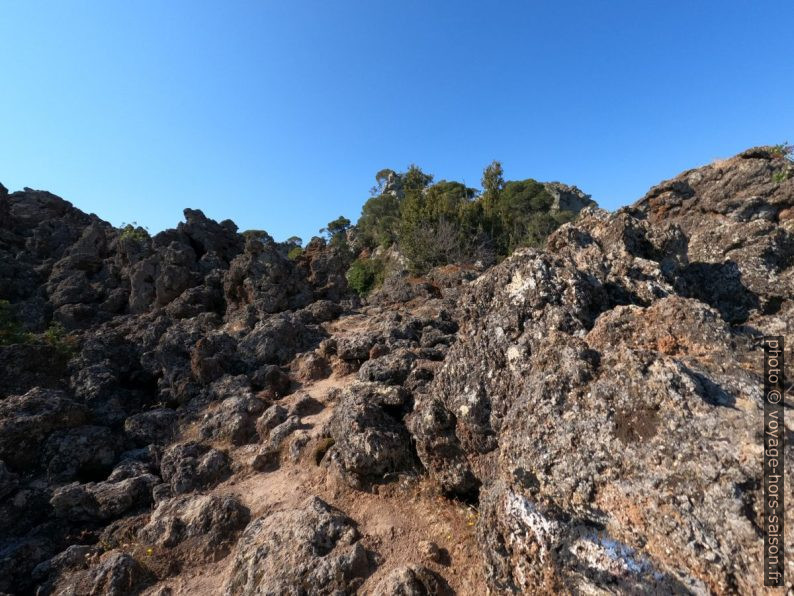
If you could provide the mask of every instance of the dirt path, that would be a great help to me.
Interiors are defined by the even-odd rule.
[[[352,518],[358,525],[363,546],[379,555],[381,562],[376,571],[366,580],[359,593],[370,594],[380,578],[398,566],[408,564],[424,565],[444,577],[457,595],[486,594],[481,561],[474,537],[476,509],[442,498],[428,480],[422,477],[406,476],[378,487],[371,493],[352,489],[327,467],[319,465],[306,455],[294,462],[285,457],[277,470],[270,472],[254,472],[248,464],[260,445],[254,444],[240,447],[217,445],[228,450],[238,472],[209,492],[213,494],[234,496],[250,509],[252,520],[270,511],[296,507],[310,495],[317,495]],[[147,590],[146,594],[159,594],[166,587],[175,595],[221,594],[232,562],[232,555],[221,561],[184,570],[180,575],[157,584]],[[277,402],[287,408],[307,394],[322,405],[321,411],[301,417],[310,439],[319,438],[335,407],[333,389],[342,389],[355,380],[355,374],[328,378],[304,385]],[[366,328],[368,316],[358,314],[342,318],[327,325],[328,332],[337,338]],[[422,553],[429,541],[440,549],[441,555],[435,562]],[[183,439],[192,438],[193,431],[187,430]]]

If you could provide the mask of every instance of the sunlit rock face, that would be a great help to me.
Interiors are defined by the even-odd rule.
[[[633,206],[612,214],[587,208],[577,222],[563,226],[550,237],[545,251],[522,250],[475,281],[461,298],[461,331],[427,393],[418,399],[411,423],[421,461],[448,493],[479,503],[479,540],[486,559],[488,581],[496,591],[600,593],[604,585],[623,593],[759,593],[762,561],[762,352],[758,340],[763,334],[786,334],[794,321],[794,181],[773,176],[785,160],[768,149],[755,149],[664,182]],[[789,466],[793,460],[791,447],[784,454]]]

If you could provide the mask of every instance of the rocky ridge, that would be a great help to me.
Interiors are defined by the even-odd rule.
[[[612,214],[591,207],[552,234],[544,250],[524,249],[484,273],[458,265],[439,268],[422,278],[391,278],[363,304],[346,290],[347,256],[316,238],[295,261],[267,235],[240,235],[231,221],[214,222],[195,210],[185,210],[185,222],[153,237],[114,227],[47,192],[0,190],[0,299],[9,301],[16,322],[34,338],[0,344],[0,592],[49,594],[304,593],[310,594],[661,593],[704,594],[760,593],[761,405],[759,337],[788,333],[794,312],[794,181],[773,176],[786,162],[770,148],[758,148],[662,182],[634,205]],[[58,341],[43,341],[53,321],[66,331]]]

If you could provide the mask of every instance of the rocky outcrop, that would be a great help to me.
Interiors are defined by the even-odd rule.
[[[359,535],[352,520],[317,497],[309,497],[299,508],[270,513],[252,522],[244,531],[236,547],[230,575],[225,587],[225,593],[229,596],[288,593],[299,585],[317,594],[353,593],[372,570],[368,553],[359,542]]]
[[[169,590],[236,594],[311,593],[443,594],[454,588],[461,593],[760,593],[762,522],[760,336],[788,333],[794,313],[794,185],[788,160],[775,148],[757,148],[663,182],[634,205],[611,214],[594,208],[577,188],[547,183],[558,209],[582,212],[550,236],[544,250],[521,249],[496,267],[452,264],[417,277],[395,274],[365,300],[349,297],[344,274],[353,255],[317,238],[296,258],[264,233],[238,234],[233,222],[215,222],[196,210],[185,210],[185,223],[151,237],[141,228],[118,229],[46,192],[0,190],[0,479],[0,593],[167,594]],[[468,583],[457,580],[483,562],[485,571]],[[790,441],[783,456],[793,466]],[[400,193],[390,177],[387,192]]]
[[[173,494],[180,494],[210,487],[228,477],[231,472],[229,459],[226,453],[199,443],[190,442],[171,446],[163,455],[160,467],[162,478],[169,485]]]
[[[50,503],[56,516],[72,521],[105,522],[116,519],[126,513],[141,510],[152,503],[152,490],[160,481],[142,465],[137,466],[129,462],[123,462],[113,470],[108,479],[101,482],[91,482],[83,484],[76,482],[59,487],[53,493]]]
[[[577,213],[587,207],[593,207],[597,205],[591,198],[591,196],[586,194],[575,186],[571,186],[556,182],[550,182],[542,184],[546,191],[553,199],[551,208],[555,211],[568,211]]]
[[[159,503],[147,524],[137,532],[137,537],[146,548],[160,548],[169,550],[172,558],[176,553],[183,562],[198,563],[219,560],[226,556],[240,531],[247,525],[250,519],[250,512],[235,499],[230,497],[223,498],[209,495],[183,495]]]
[[[0,591],[33,591],[36,583],[51,588],[68,575],[74,591],[131,589],[151,581],[148,567],[139,575],[140,560],[123,551],[142,524],[134,521],[157,505],[174,504],[148,525],[188,526],[183,544],[195,545],[191,523],[212,535],[204,505],[194,519],[188,493],[211,490],[233,473],[229,454],[210,445],[218,442],[234,447],[258,440],[256,420],[273,401],[287,394],[294,380],[284,366],[298,353],[311,352],[326,335],[320,325],[341,315],[347,293],[344,259],[320,242],[299,262],[290,261],[269,237],[244,239],[231,221],[215,222],[198,210],[185,209],[185,222],[152,237],[142,228],[117,229],[50,193],[28,190],[9,194],[4,188],[0,200],[0,300],[8,300],[1,323],[14,332],[0,339],[0,576]],[[106,565],[66,565],[73,557],[62,554],[78,537],[94,544],[100,537],[121,552]],[[183,553],[194,546],[181,546],[163,557],[175,565],[199,563]],[[189,424],[197,424],[197,441],[174,443]],[[320,359],[306,369],[310,377],[325,373]],[[33,578],[31,569],[51,559],[53,564]],[[144,535],[156,541],[151,526]]]
[[[377,584],[373,592],[375,596],[426,596],[433,595],[442,596],[452,594],[452,593],[445,581],[432,571],[424,567],[412,565],[395,568]]]
[[[755,150],[664,182],[636,205],[613,214],[590,209],[577,223],[563,226],[548,239],[547,251],[522,250],[477,280],[461,299],[461,332],[426,394],[419,396],[411,423],[421,461],[448,492],[479,503],[478,533],[490,586],[498,592],[594,592],[606,584],[621,593],[759,593],[762,487],[759,434],[762,424],[759,335],[785,332],[791,321],[794,228],[784,214],[794,206],[792,181],[773,182],[778,159],[765,150]]]
[[[362,482],[384,479],[387,475],[409,468],[413,463],[411,441],[402,419],[410,408],[409,394],[400,387],[389,387],[375,383],[356,383],[344,391],[329,426],[330,434],[334,441],[332,460],[337,463],[344,477],[354,486],[360,486]]]
[[[62,392],[36,388],[22,395],[8,396],[0,402],[0,457],[12,468],[25,472],[39,457],[39,450],[52,432],[62,429],[74,428],[84,423],[87,418],[86,410],[79,404],[70,399]]]

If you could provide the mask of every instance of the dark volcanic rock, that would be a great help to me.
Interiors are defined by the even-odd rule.
[[[410,408],[410,397],[401,387],[390,387],[375,383],[357,382],[344,390],[334,411],[329,427],[330,433],[335,442],[332,457],[338,464],[345,478],[355,486],[364,480],[382,480],[387,474],[404,470],[412,466],[414,462],[410,437],[402,421],[403,416]]]
[[[417,357],[411,352],[407,350],[400,350],[366,361],[359,370],[358,378],[363,381],[376,382],[391,385],[400,385],[404,383],[408,376]]]
[[[170,485],[173,494],[180,494],[211,487],[227,478],[231,472],[229,459],[226,453],[198,443],[189,442],[175,445],[166,450],[161,460],[161,472],[163,480]]]
[[[304,273],[296,269],[293,264],[280,253],[272,242],[265,242],[255,239],[249,239],[245,246],[245,251],[232,261],[223,281],[224,292],[230,314],[249,305],[260,315],[276,313],[305,306],[311,302],[312,294]]]
[[[315,497],[296,509],[269,508],[238,537],[250,513],[226,492],[234,486],[233,470],[269,472],[289,462],[317,467],[264,477],[304,491],[306,477],[347,493],[329,470],[360,489],[425,469],[444,493],[478,508],[477,536],[491,593],[759,593],[763,520],[761,336],[788,335],[794,320],[794,187],[793,166],[780,149],[760,147],[664,181],[636,204],[612,214],[590,207],[550,236],[543,250],[522,249],[481,275],[484,265],[447,264],[419,277],[394,274],[365,301],[349,297],[345,275],[353,252],[316,239],[294,260],[266,234],[239,234],[232,221],[214,222],[197,210],[185,210],[185,223],[151,237],[141,228],[118,229],[45,191],[0,192],[0,286],[5,332],[0,349],[0,593],[136,593],[188,566],[215,561],[233,550],[226,589],[230,593],[444,593],[444,579],[414,565],[396,567],[393,560],[372,585],[362,585],[373,567],[351,520]],[[585,206],[586,195],[561,185],[546,185],[560,208]],[[378,488],[377,498],[392,499],[395,486]],[[793,467],[792,442],[780,456]],[[460,564],[457,551],[450,554],[450,573]],[[173,444],[179,435],[206,442]],[[400,254],[391,249],[386,256],[399,266]],[[302,387],[313,397],[287,396]]]
[[[128,417],[124,423],[124,430],[126,434],[137,446],[142,447],[151,444],[162,444],[168,442],[174,435],[177,416],[176,411],[165,408],[158,408]]]
[[[65,481],[75,479],[104,478],[109,474],[121,449],[121,443],[118,436],[109,428],[97,426],[82,426],[71,429],[55,431],[48,438],[42,448],[42,462],[51,481]]]
[[[244,531],[236,547],[230,575],[225,588],[227,596],[291,593],[298,585],[318,594],[353,593],[370,573],[371,565],[368,554],[358,541],[359,535],[352,520],[317,497],[309,497],[300,508],[269,513],[253,521]]]
[[[298,265],[304,272],[309,283],[313,289],[313,296],[315,300],[327,300],[337,302],[347,296],[348,288],[346,274],[352,260],[350,256],[343,250],[328,246],[322,238],[316,237],[309,242],[297,261]]]
[[[47,595],[53,591],[54,583],[60,575],[76,571],[86,570],[94,560],[100,556],[102,551],[99,547],[88,545],[71,545],[67,549],[53,557],[37,565],[32,572],[32,578],[38,585],[37,591]]]
[[[317,328],[303,324],[298,317],[291,313],[279,313],[268,317],[257,323],[254,327],[238,344],[241,353],[251,362],[262,364],[282,364],[287,362],[297,353],[311,348],[318,344],[325,335]]]
[[[52,346],[44,344],[15,344],[6,346],[0,346],[0,399],[6,396],[25,393],[34,388],[66,389],[67,385],[63,378],[67,372],[66,363],[63,356]]]
[[[48,434],[54,430],[75,427],[86,422],[86,410],[65,396],[64,392],[36,388],[22,395],[12,396],[0,401],[0,457],[13,469],[25,469],[38,459],[38,451]]]
[[[137,532],[137,537],[145,546],[160,547],[178,552],[179,557],[192,563],[198,563],[218,560],[226,556],[237,535],[248,523],[250,519],[249,511],[232,497],[219,497],[208,495],[182,495],[159,503],[148,523]]]
[[[18,475],[17,475],[10,471],[2,460],[0,460],[0,500],[14,491],[18,485]]]
[[[486,577],[496,592],[594,592],[608,585],[620,593],[756,593],[760,574],[762,495],[759,432],[762,426],[760,333],[779,333],[791,325],[792,226],[778,215],[794,203],[790,181],[773,184],[774,159],[768,155],[748,154],[687,173],[652,190],[638,205],[612,215],[589,209],[580,221],[564,226],[549,238],[547,251],[520,251],[473,283],[461,299],[461,332],[426,394],[418,396],[411,424],[422,461],[448,492],[479,502],[478,540],[486,557]],[[785,460],[794,462],[793,450],[786,448]]]
[[[118,518],[125,513],[138,510],[149,505],[152,501],[152,489],[159,481],[158,477],[145,472],[132,476],[128,476],[125,469],[117,470],[105,481],[96,483],[92,482],[84,484],[76,482],[56,489],[50,502],[57,516],[73,521],[107,521]]]
[[[431,570],[421,566],[407,565],[396,568],[379,581],[372,592],[373,596],[445,596],[453,594],[447,583]]]
[[[254,441],[256,437],[256,419],[265,409],[266,403],[250,394],[230,397],[223,401],[218,408],[205,415],[200,428],[201,436],[205,439],[226,439],[234,445],[242,445]]]
[[[127,596],[139,593],[155,581],[154,575],[129,554],[117,551],[107,553],[95,564],[85,571],[78,571],[70,575],[64,580],[57,583],[54,592],[60,594],[82,594],[116,596]]]

